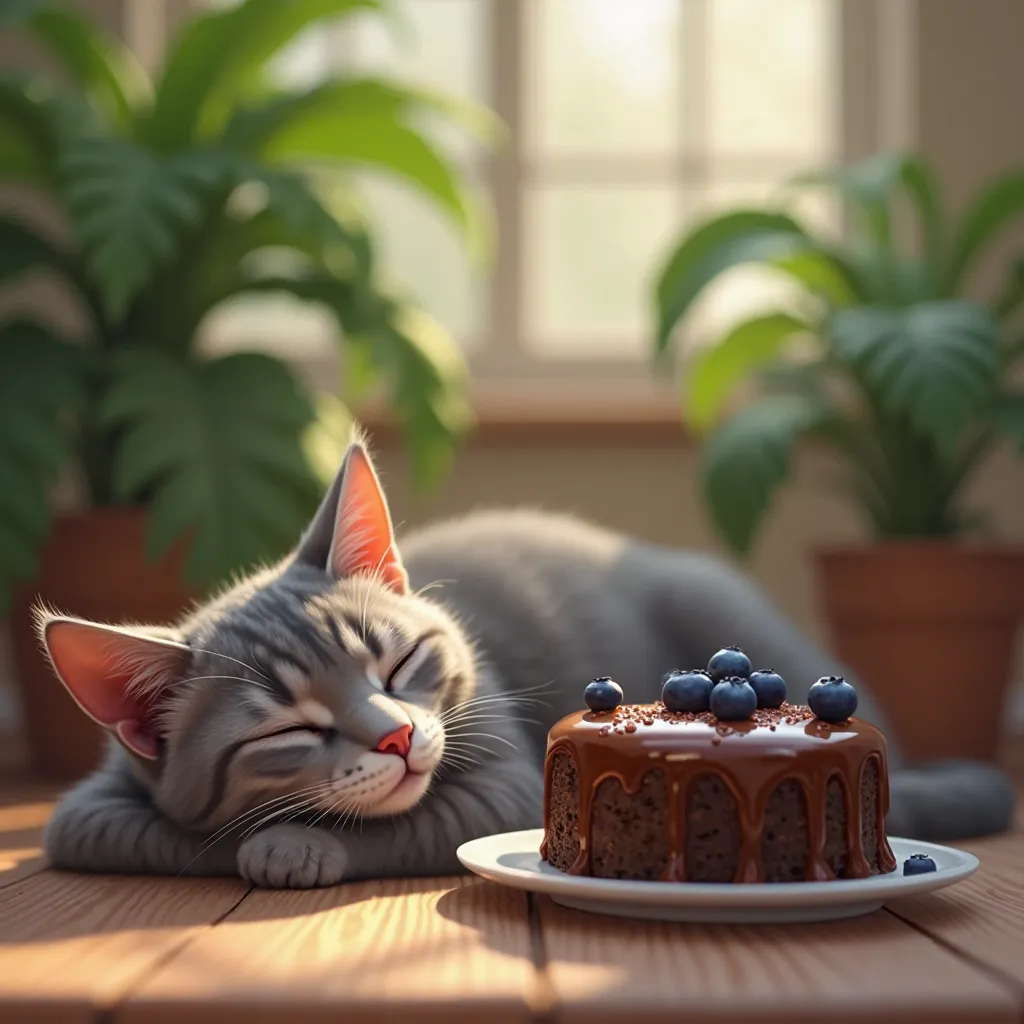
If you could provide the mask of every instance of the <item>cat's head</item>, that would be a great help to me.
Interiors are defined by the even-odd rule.
[[[425,795],[445,752],[444,712],[473,693],[476,672],[473,651],[458,626],[440,606],[412,592],[396,546],[387,503],[365,448],[358,442],[349,448],[340,472],[295,552],[279,565],[238,584],[196,612],[178,628],[108,626],[40,611],[39,633],[58,676],[84,712],[115,735],[162,810],[184,826],[209,831],[258,808],[248,826],[305,807],[345,815],[384,816],[407,811]]]

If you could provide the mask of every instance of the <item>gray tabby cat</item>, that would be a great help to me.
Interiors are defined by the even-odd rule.
[[[631,703],[655,699],[665,670],[704,664],[715,648],[732,642],[782,673],[796,702],[818,676],[843,670],[796,631],[746,579],[716,560],[634,542],[571,518],[528,512],[480,513],[415,533],[397,549],[386,502],[366,449],[356,442],[294,555],[228,590],[173,629],[101,625],[40,611],[38,628],[57,674],[83,710],[114,736],[105,766],[65,795],[48,828],[45,847],[54,866],[79,870],[187,874],[236,873],[260,886],[312,888],[358,878],[457,872],[457,845],[480,835],[539,826],[542,806],[542,757],[546,731],[557,718],[580,707],[584,683],[598,674],[619,679]],[[891,832],[931,840],[1002,830],[1012,815],[1013,791],[995,768],[960,762],[906,770],[893,749]],[[861,714],[884,726],[861,685]]]

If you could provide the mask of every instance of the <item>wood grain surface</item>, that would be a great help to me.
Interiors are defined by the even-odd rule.
[[[0,788],[0,889],[40,871],[45,867],[42,846],[43,829],[52,809],[52,792],[48,787]]]
[[[761,1021],[895,1022],[944,1021],[972,1022],[1019,1021],[1020,1003],[1014,994],[907,924],[883,911],[845,922],[780,926],[703,926],[615,920],[563,909],[545,898],[539,902],[547,970],[554,997],[554,1019],[561,1021],[685,1020],[687,1024]]]
[[[48,870],[0,889],[0,1021],[86,1022],[96,1020],[96,1012],[109,1009],[158,965],[233,908],[249,890],[240,881],[71,875]]]
[[[896,915],[946,944],[967,959],[997,973],[1024,992],[1024,822],[1018,822],[1016,831],[1011,835],[961,845],[978,856],[981,866],[976,874],[961,884],[926,896],[894,901],[889,909]]]
[[[224,921],[185,947],[127,1000],[116,1020],[130,1022],[182,1021],[186,1007],[201,1003],[208,1013],[187,1012],[189,1022],[345,1020],[346,1024],[370,1024],[406,1020],[424,1024],[490,1021],[512,1024],[529,1020],[538,1000],[525,895],[473,879],[373,882],[309,892],[254,891]]]
[[[801,1021],[856,1022],[1024,1022],[1024,831],[965,845],[982,859],[977,876],[947,891],[894,903],[890,909],[851,922],[769,927],[708,927],[625,921],[577,912],[475,879],[429,879],[362,883],[313,892],[252,891],[240,881],[72,875],[46,869],[40,848],[53,791],[36,785],[0,785],[0,1023],[91,1024],[344,1021],[349,1024],[408,1020],[416,1024],[685,1021],[689,1024]]]

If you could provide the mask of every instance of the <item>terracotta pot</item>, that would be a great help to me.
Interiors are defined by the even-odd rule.
[[[36,641],[31,610],[37,600],[69,614],[100,621],[166,623],[178,618],[192,597],[181,584],[182,550],[176,549],[157,563],[147,561],[144,551],[145,509],[112,508],[59,518],[40,557],[36,580],[17,595],[11,615],[13,657],[30,753],[35,770],[46,778],[67,782],[84,776],[98,764],[103,752],[103,731],[84,715],[57,680]]]
[[[961,756],[992,761],[996,756],[1019,623],[1024,609],[1024,549],[978,548],[931,542],[887,543],[864,549],[838,549],[818,551],[817,560],[822,597],[837,654],[869,684],[896,740],[909,761]]]

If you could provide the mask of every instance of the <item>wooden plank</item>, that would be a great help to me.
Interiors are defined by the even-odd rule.
[[[1019,1021],[1020,1004],[1015,994],[886,911],[844,922],[782,926],[705,926],[629,921],[563,909],[545,898],[539,901],[542,942],[554,1003],[554,1021],[685,1021],[689,1024],[812,1021],[832,1024],[918,1022],[924,1020],[973,1024]]]
[[[524,894],[472,879],[434,879],[359,883],[329,889],[300,892],[255,891],[223,922],[180,951],[124,1003],[115,1018],[120,1023],[202,1022],[339,1021],[355,1024],[408,1019],[419,1024],[452,1024],[483,1021],[516,1024],[528,1020],[537,999],[537,975],[531,959],[531,941]]]
[[[240,881],[73,875],[48,870],[0,890],[0,1020],[77,1024],[94,1021],[98,1012],[106,1011],[160,962],[238,904],[248,890]]]
[[[889,909],[902,919],[911,923],[980,965],[1008,979],[1024,993],[1024,827],[1018,826],[1015,832],[1006,836],[962,844],[979,858],[981,866],[976,874],[961,884],[926,896],[894,901]]]
[[[40,871],[45,867],[42,844],[43,829],[50,815],[53,805],[49,790],[19,791],[0,793],[0,889]]]

